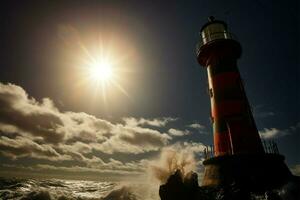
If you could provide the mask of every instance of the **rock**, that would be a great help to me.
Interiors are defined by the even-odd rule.
[[[159,193],[161,200],[176,200],[191,199],[195,199],[197,195],[199,189],[198,180],[198,176],[195,172],[191,172],[184,177],[183,176],[182,172],[178,169],[174,174],[169,177],[166,184],[160,186]]]
[[[222,185],[214,187],[207,186],[199,187],[198,182],[198,177],[196,173],[190,171],[184,178],[181,171],[177,170],[175,173],[170,176],[165,184],[160,186],[159,194],[162,200],[255,200],[296,200],[300,199],[300,177],[294,177],[288,182],[284,185],[280,187],[269,190],[252,191],[250,187],[245,186],[245,184],[238,183],[234,182],[230,184]]]

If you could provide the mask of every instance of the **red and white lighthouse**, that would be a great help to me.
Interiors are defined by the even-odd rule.
[[[263,153],[263,148],[252,114],[245,92],[243,84],[237,65],[237,60],[241,55],[241,47],[232,34],[228,32],[226,22],[214,20],[214,19],[210,17],[210,21],[203,26],[201,30],[202,43],[198,52],[198,62],[207,69],[208,77],[210,99],[211,101],[211,119],[213,124],[214,136],[214,142],[215,156],[230,154],[253,153]]]
[[[203,162],[205,169],[202,185],[206,186],[215,185],[225,185],[233,182],[255,188],[266,188],[275,186],[283,183],[292,175],[284,162],[284,156],[278,154],[278,151],[265,151],[257,130],[243,84],[237,65],[237,61],[240,57],[242,52],[241,45],[229,31],[225,22],[210,17],[208,22],[201,28],[200,43],[197,49],[197,58],[199,63],[207,69],[209,90],[211,105],[211,119],[213,127],[214,141],[214,156],[207,159]],[[275,175],[277,180],[273,180]],[[273,142],[271,146],[275,146]]]

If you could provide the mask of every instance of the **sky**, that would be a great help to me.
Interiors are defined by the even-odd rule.
[[[206,70],[196,62],[195,48],[200,39],[199,34],[202,25],[207,22],[207,17],[212,15],[228,23],[229,31],[236,35],[243,48],[243,52],[238,64],[248,97],[261,138],[268,140],[275,140],[289,167],[296,173],[300,173],[300,139],[299,32],[299,6],[296,1],[242,1],[201,0],[197,1],[173,1],[169,2],[153,1],[28,1],[24,2],[12,1],[1,2],[0,61],[0,176],[42,176],[85,179],[118,179],[143,174],[149,167],[158,163],[162,155],[172,149],[181,152],[193,154],[197,168],[201,174],[204,146],[212,144],[212,132],[210,120],[210,103],[207,91],[207,79]],[[114,77],[104,85],[92,79],[87,69],[93,58],[98,58],[102,54],[106,55],[113,66]]]

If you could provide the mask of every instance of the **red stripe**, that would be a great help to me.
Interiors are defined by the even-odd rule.
[[[256,152],[261,152],[263,151],[257,131],[255,127],[248,123],[244,120],[239,120],[235,121],[229,121],[229,133],[231,137],[232,143],[234,144],[233,148],[233,152],[235,153]]]
[[[231,150],[230,143],[229,134],[226,130],[226,132],[216,133],[214,133],[214,145],[215,155],[218,156],[220,155],[231,154]]]
[[[240,80],[240,76],[239,73],[235,72],[227,72],[225,73],[219,74],[212,77],[211,78],[211,82],[212,86],[211,87],[219,89],[224,88],[228,88],[228,86],[236,85],[238,80]]]
[[[212,109],[212,117],[215,118],[221,118],[225,116],[239,114],[245,112],[245,102],[240,100],[227,100],[229,101],[217,102],[219,103],[214,103]]]

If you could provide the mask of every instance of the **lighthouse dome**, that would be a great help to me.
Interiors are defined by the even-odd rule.
[[[219,20],[215,20],[214,17],[209,17],[209,22],[204,25],[201,30],[202,44],[203,45],[215,40],[224,39],[233,39],[233,35],[227,31],[227,24],[224,22]]]

